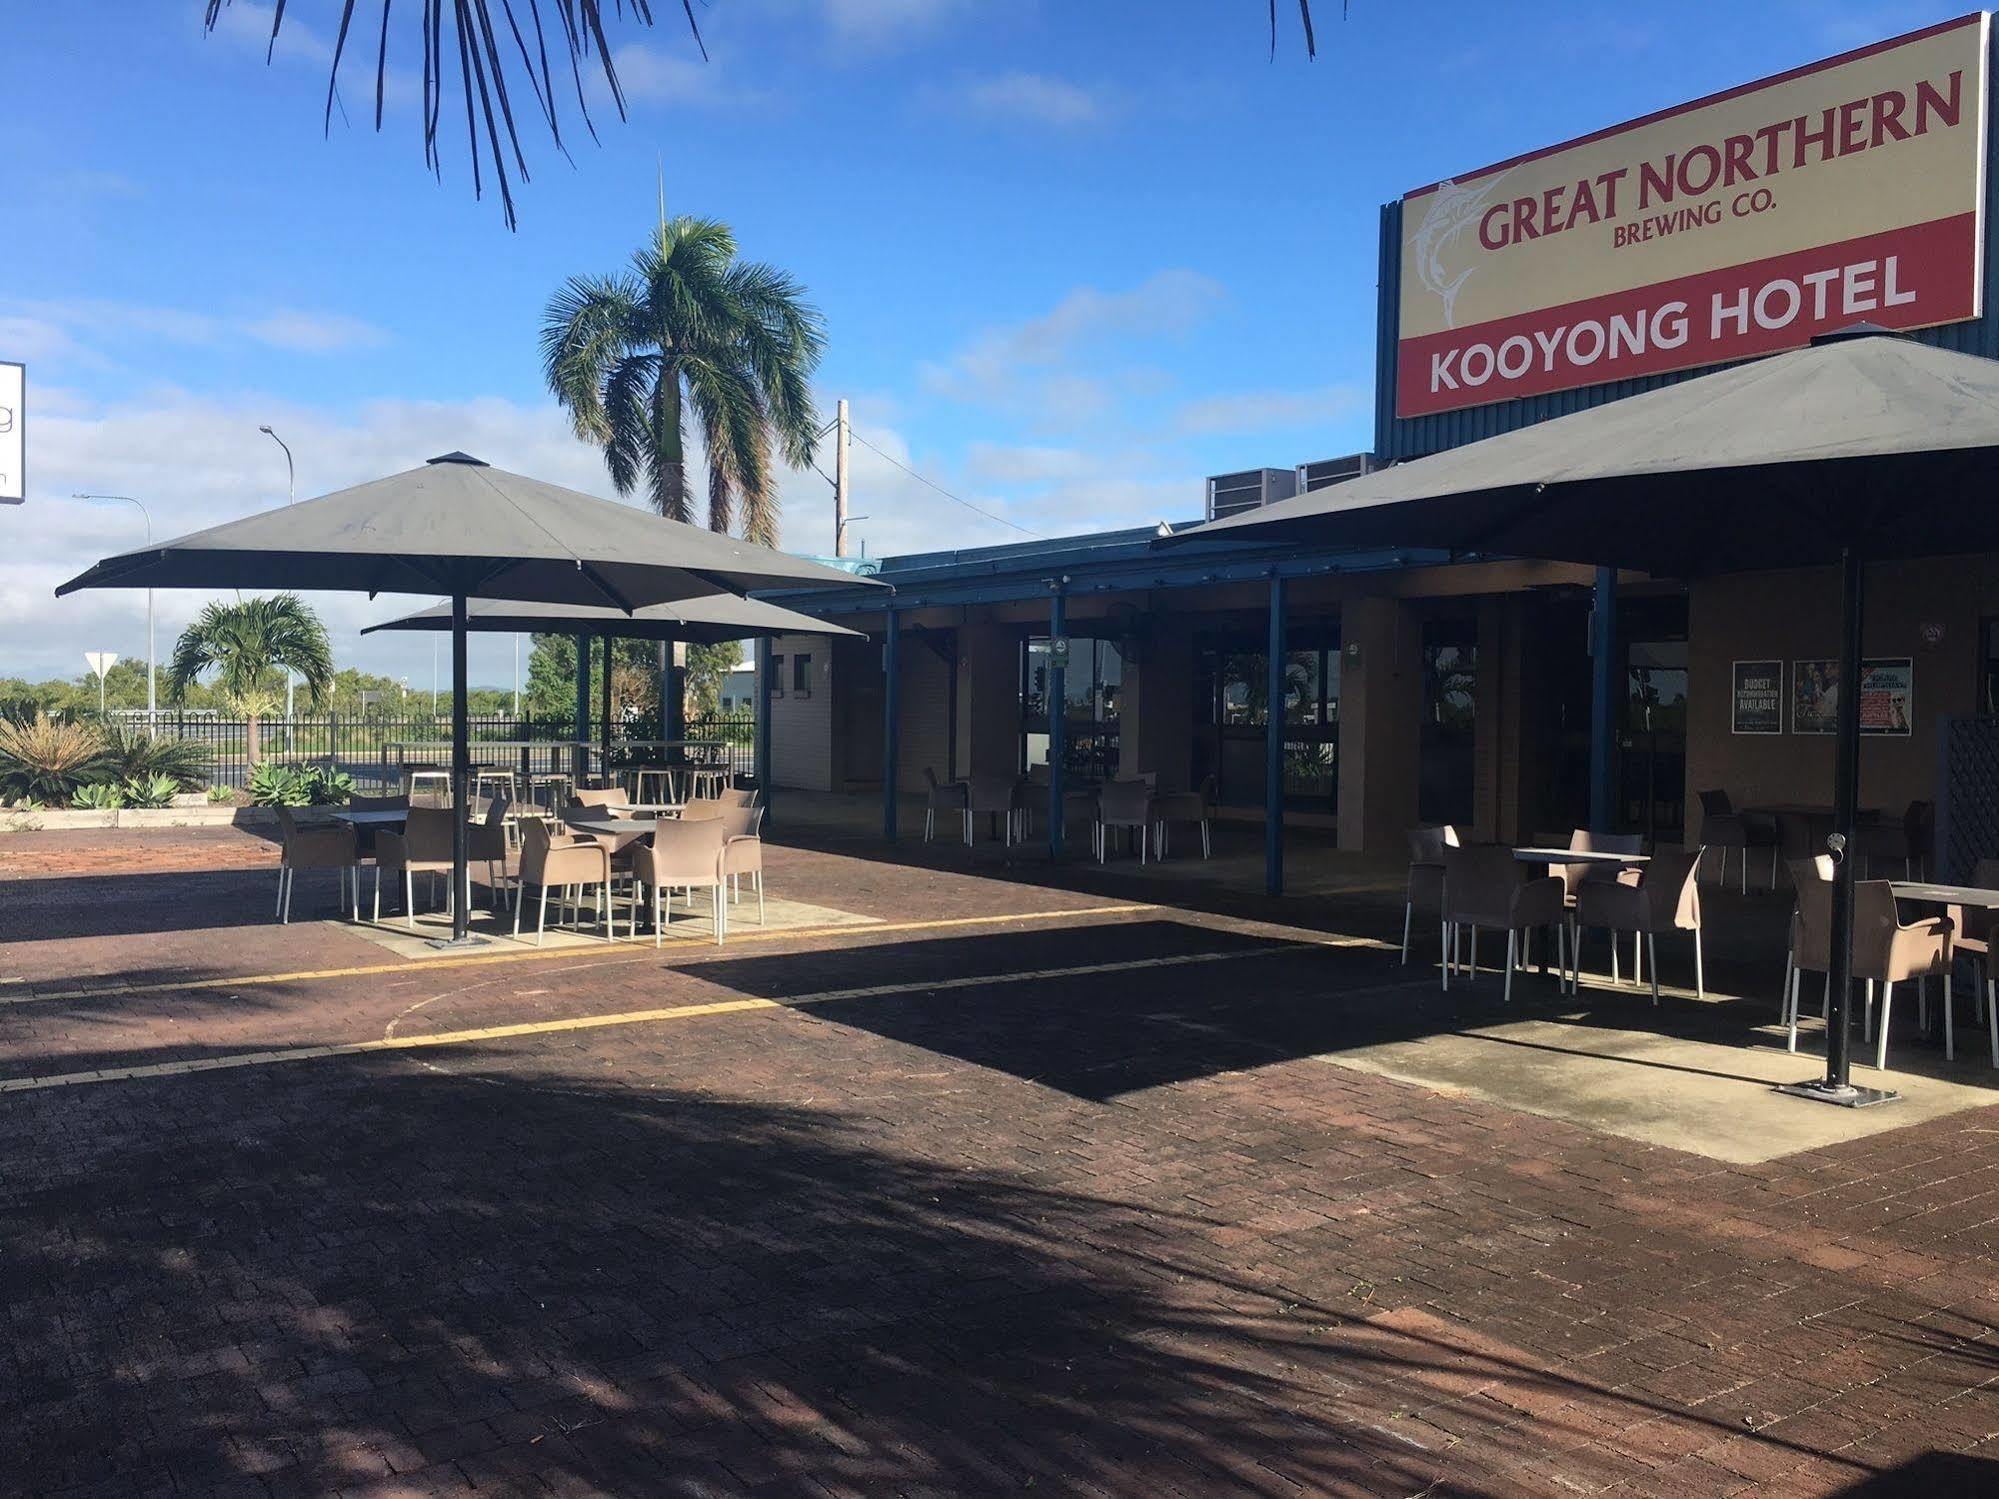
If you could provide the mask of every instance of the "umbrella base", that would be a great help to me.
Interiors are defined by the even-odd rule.
[[[1902,1096],[1894,1090],[1867,1088],[1849,1084],[1842,1086],[1830,1085],[1823,1077],[1809,1081],[1777,1087],[1776,1091],[1787,1095],[1849,1108],[1865,1108],[1898,1100]]]
[[[467,949],[492,945],[492,939],[478,935],[469,933],[462,937],[454,937],[430,939],[426,945],[433,949],[444,950]]]

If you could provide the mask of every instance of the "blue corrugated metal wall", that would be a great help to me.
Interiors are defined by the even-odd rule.
[[[1402,224],[1402,203],[1398,201],[1382,206],[1378,277],[1375,452],[1384,461],[1418,457],[1710,372],[1711,366],[1450,411],[1407,420],[1395,417]],[[1999,259],[1988,244],[1984,272],[1984,315],[1980,319],[1919,331],[1911,336],[1942,347],[1999,359]],[[1999,202],[1999,120],[1988,127],[1987,194],[1987,237],[1992,237],[1994,205]],[[1999,28],[1995,28],[1993,51],[1999,55]],[[1988,89],[1996,68],[1988,58]]]

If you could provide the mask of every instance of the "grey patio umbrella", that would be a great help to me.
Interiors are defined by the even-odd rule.
[[[1161,545],[1277,539],[1416,547],[1617,566],[1674,578],[1836,562],[1842,567],[1841,683],[1860,680],[1863,562],[1999,549],[1999,364],[1862,327],[1830,336],[1811,347],[1736,366],[1454,449],[1181,533]],[[1842,857],[1836,882],[1827,1069],[1816,1095],[1842,1102],[1870,1101],[1850,1084],[1848,1038],[1854,860]],[[1841,850],[1852,845],[1858,794],[1859,692],[1838,693],[1834,801]]]
[[[465,628],[471,632],[591,634],[609,640],[618,638],[678,641],[706,644],[790,634],[862,637],[860,633],[796,611],[753,599],[726,594],[645,607],[629,614],[613,609],[483,599],[468,601]],[[383,631],[439,631],[451,629],[452,606],[443,604],[363,628],[362,635]],[[609,766],[609,673],[604,679],[603,752]]]
[[[507,599],[631,610],[671,601],[773,588],[848,587],[871,580],[493,467],[455,451],[412,470],[105,559],[56,590],[58,596],[99,587],[227,587],[444,594],[452,598],[454,832],[454,943],[466,942],[468,753],[465,690],[465,617],[470,597]]]

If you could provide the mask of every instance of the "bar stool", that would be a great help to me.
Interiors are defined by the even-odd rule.
[[[431,783],[441,789],[441,793],[447,802],[452,798],[452,772],[447,768],[412,768],[405,768],[405,791],[414,800],[424,784]]]
[[[659,766],[644,766],[636,768],[634,776],[633,799],[636,804],[645,805],[674,802],[678,800],[674,794],[673,772],[670,768]],[[647,794],[649,785],[656,787],[659,794],[652,796]]]
[[[531,774],[528,779],[528,801],[552,816],[574,797],[574,777],[566,772],[542,772]]]
[[[512,768],[486,765],[475,768],[473,791],[474,798],[486,797],[491,798],[488,787],[503,793],[509,803],[519,800],[517,774]]]

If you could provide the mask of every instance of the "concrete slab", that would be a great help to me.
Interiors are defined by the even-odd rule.
[[[1785,1051],[1780,1029],[1758,1031],[1749,1045],[1724,1044],[1633,1029],[1606,1029],[1600,1009],[1591,1015],[1504,1022],[1324,1054],[1319,1060],[1731,1163],[1753,1164],[1872,1135],[1999,1102],[1999,1073],[1990,1069],[1982,1034],[1962,1035],[1955,1065],[1920,1051],[1922,1071],[1854,1067],[1856,1082],[1901,1091],[1899,1101],[1857,1111],[1777,1094],[1774,1086],[1816,1077],[1823,1072],[1823,1053]],[[1641,1027],[1652,1013],[1648,1004],[1633,1024]]]

